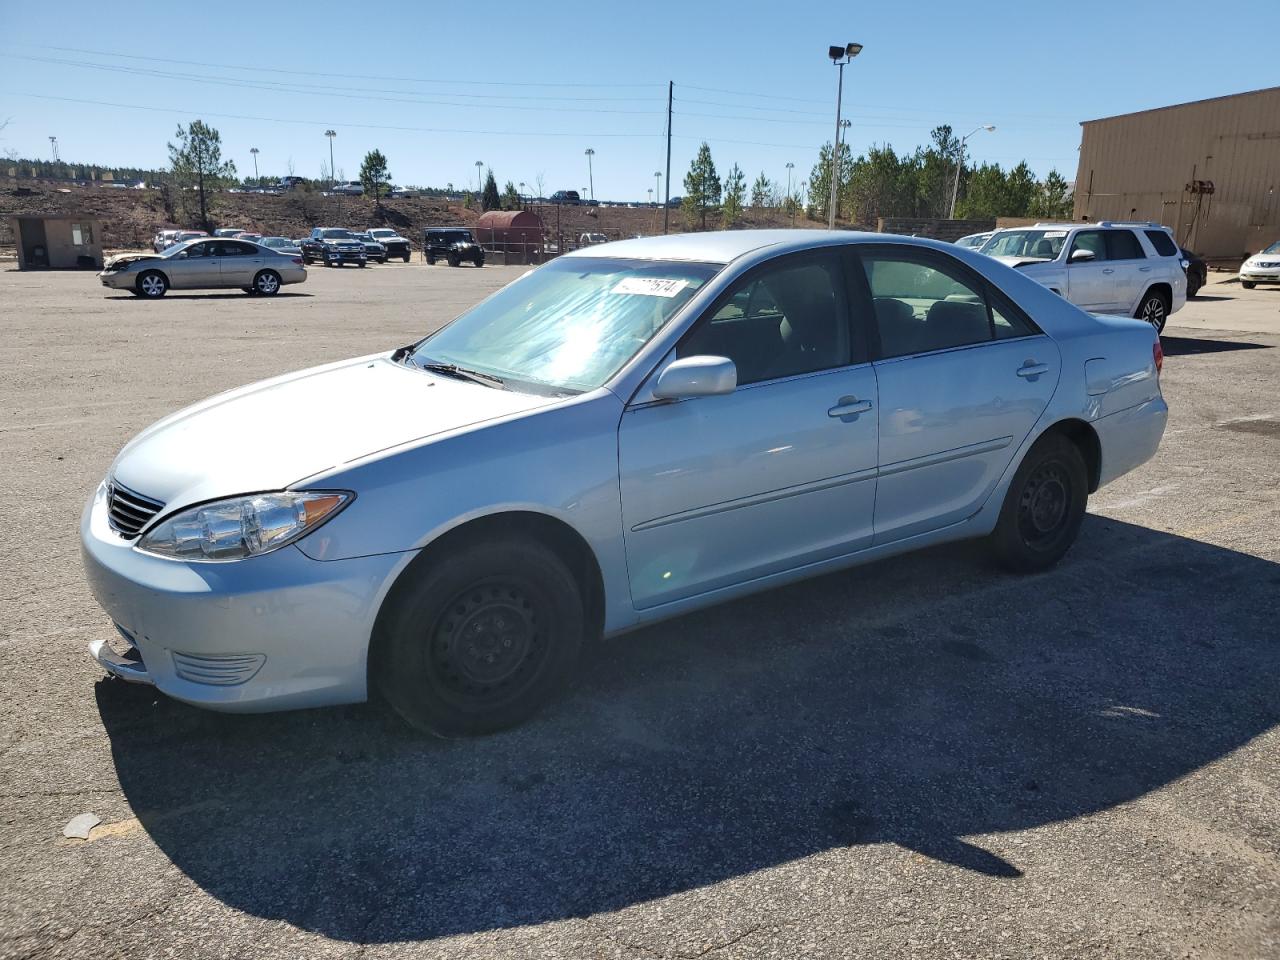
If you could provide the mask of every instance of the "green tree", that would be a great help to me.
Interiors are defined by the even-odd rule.
[[[825,219],[828,215],[828,207],[831,192],[832,146],[829,142],[823,144],[820,150],[818,160],[811,172],[808,182],[809,201],[808,214],[813,219]],[[840,184],[847,184],[851,179],[853,168],[850,151],[847,143],[841,143],[839,152],[838,171]],[[837,218],[839,215],[842,198],[837,196]]]
[[[1051,220],[1061,220],[1070,219],[1073,214],[1073,205],[1068,182],[1055,169],[1051,169],[1044,180],[1038,186],[1029,215]]]
[[[1029,216],[1037,195],[1039,186],[1034,174],[1024,160],[1010,170],[1007,176],[1005,208],[1000,215],[1022,217]]]
[[[375,206],[380,206],[380,198],[384,191],[384,187],[389,184],[390,176],[386,157],[379,150],[375,149],[366,154],[361,165],[359,176],[360,181],[367,195],[372,195],[375,200]]]
[[[1000,216],[1015,215],[1007,212],[1010,205],[1008,176],[998,164],[983,164],[966,174],[962,186],[962,196],[956,207],[957,215],[962,218],[975,219],[993,219]]]
[[[751,206],[756,209],[760,209],[768,205],[773,197],[774,191],[774,186],[764,172],[762,171],[753,183],[751,190]]]
[[[735,162],[724,181],[724,198],[722,210],[722,226],[727,227],[732,226],[741,216],[746,195],[746,187],[745,174]]]
[[[842,208],[847,210],[851,219],[860,224],[874,224],[878,217],[901,215],[902,210],[914,210],[917,168],[914,157],[899,157],[889,144],[882,146],[872,145],[866,153],[852,162],[850,173],[843,186],[840,200]]]
[[[512,210],[520,209],[520,196],[516,186],[513,181],[508,181],[504,188],[502,196],[502,204],[505,209]]]
[[[494,174],[490,168],[487,173],[487,177],[484,184],[481,202],[482,210],[486,211],[500,209],[501,203],[497,183]]]
[[[684,179],[685,194],[682,205],[691,224],[696,218],[700,218],[701,228],[705,230],[707,213],[720,205],[722,187],[713,161],[708,143],[703,141]]]
[[[198,197],[201,226],[207,230],[209,226],[206,189],[215,189],[236,177],[234,162],[221,160],[220,132],[197,119],[186,127],[178,126],[176,133],[176,143],[168,143],[171,170],[178,187],[194,186]]]

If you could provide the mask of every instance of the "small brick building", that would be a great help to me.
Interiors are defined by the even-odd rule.
[[[76,214],[9,216],[7,220],[13,234],[17,252],[19,269],[101,269],[103,265],[101,222],[93,217]]]

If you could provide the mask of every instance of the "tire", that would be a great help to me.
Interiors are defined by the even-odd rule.
[[[1188,279],[1187,290],[1186,295],[1188,299],[1194,298],[1202,287],[1202,284],[1197,281]]]
[[[365,268],[367,265],[367,260],[363,259],[358,262],[359,268]]]
[[[403,589],[397,588],[381,617],[371,670],[373,682],[393,709],[414,728],[443,737],[471,736],[496,732],[526,720],[561,688],[571,676],[585,630],[582,599],[577,582],[557,553],[534,541],[496,538],[479,540],[449,555],[447,562],[429,563]]]
[[[483,267],[484,263],[484,257],[477,257],[474,261],[474,265],[479,268],[479,267]]]
[[[1158,333],[1162,332],[1166,323],[1170,307],[1167,296],[1157,290],[1151,289],[1145,293],[1136,310],[1134,316],[1151,324]]]
[[[141,274],[136,281],[136,292],[145,299],[158,299],[164,296],[167,291],[169,285],[166,277],[158,271],[150,270]]]
[[[1253,289],[1256,287],[1256,283],[1253,281],[1246,281],[1242,280],[1241,284],[1244,289]]]
[[[1035,442],[1016,471],[1005,498],[996,527],[989,539],[996,561],[1007,570],[1017,573],[1032,573],[1047,569],[1061,560],[1075,540],[1084,517],[1088,498],[1088,476],[1083,456],[1077,446],[1067,437],[1058,433],[1049,433]]]
[[[261,270],[254,276],[253,288],[256,293],[263,296],[273,296],[278,293],[282,284],[280,276],[274,270]]]
[[[402,259],[404,263],[410,263],[410,253],[407,252],[402,255]]]
[[[453,255],[449,255],[448,259],[448,263],[450,267],[455,267],[455,268],[460,266],[460,260],[457,256]]]

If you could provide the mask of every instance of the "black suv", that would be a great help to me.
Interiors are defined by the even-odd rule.
[[[424,255],[428,264],[434,264],[438,258],[445,258],[450,266],[456,267],[465,261],[473,262],[475,266],[480,267],[484,265],[484,252],[469,230],[461,228],[438,227],[425,229],[424,235]]]
[[[574,205],[582,205],[582,201],[580,195],[577,191],[569,190],[561,190],[554,193],[549,199],[551,204]]]

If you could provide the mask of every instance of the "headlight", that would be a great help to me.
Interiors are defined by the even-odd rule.
[[[142,551],[176,559],[203,561],[231,561],[264,554],[289,544],[312,531],[334,516],[354,498],[354,493],[343,491],[265,493],[236,497],[197,506],[171,516],[143,537],[138,546]]]

